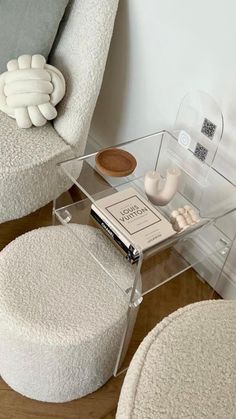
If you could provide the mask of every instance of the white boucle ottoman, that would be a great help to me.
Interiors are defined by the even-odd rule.
[[[116,418],[121,419],[170,419],[193,418],[200,419],[223,418],[232,419],[236,417],[236,301],[225,301],[219,300],[195,303],[177,311],[165,319],[152,330],[139,347],[129,367],[121,392]]]
[[[84,243],[91,250],[108,271],[112,272],[118,284],[123,288],[129,288],[133,279],[134,269],[104,235],[100,230],[87,226],[71,224],[72,231],[83,240],[81,241],[64,226],[55,226],[37,229],[21,236],[7,246],[0,254],[0,373],[3,379],[15,390],[24,395],[37,400],[53,402],[62,402],[81,397],[94,391],[105,383],[112,375],[125,323],[128,301],[124,294],[107,273],[92,258],[86,250]]]

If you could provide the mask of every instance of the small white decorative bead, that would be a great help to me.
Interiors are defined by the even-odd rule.
[[[174,218],[176,218],[179,214],[178,210],[173,210],[171,213],[171,217]]]
[[[185,218],[187,224],[190,225],[191,225],[192,221],[192,219],[188,214]]]
[[[189,215],[190,215],[192,219],[195,223],[200,221],[200,219],[196,212],[195,210],[194,212],[193,208],[190,212],[189,210]]]
[[[190,205],[186,205],[185,204],[184,209],[189,212],[190,210],[191,212],[192,208]]]
[[[187,223],[185,221],[185,217],[183,215],[179,215],[176,217],[176,221],[179,223],[182,222]]]

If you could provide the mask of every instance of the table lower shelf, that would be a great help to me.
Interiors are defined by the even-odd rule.
[[[142,287],[138,289],[142,296],[153,290],[168,281],[192,267],[198,271],[200,266],[204,264],[205,261],[209,260],[218,266],[222,266],[229,250],[231,246],[231,240],[214,223],[210,223],[182,237],[178,237],[170,243],[163,247],[162,244],[156,247],[152,253],[145,255],[140,270]],[[71,223],[85,224],[98,228],[90,216],[90,210],[91,204],[88,198],[80,201],[55,209],[55,215],[58,222],[68,226],[69,229]],[[129,297],[130,290],[124,287],[123,292]],[[93,257],[92,249],[88,249],[88,257]],[[114,272],[110,271],[110,278],[115,280]],[[139,268],[138,264],[134,264],[134,269]]]

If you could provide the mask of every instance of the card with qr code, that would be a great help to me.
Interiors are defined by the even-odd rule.
[[[206,118],[204,118],[203,124],[201,129],[201,133],[203,134],[211,140],[213,140],[214,135],[217,127],[216,126],[215,124],[208,119]]]
[[[208,151],[204,146],[199,143],[197,143],[196,146],[194,153],[194,154],[197,158],[203,162],[205,161],[208,153]]]

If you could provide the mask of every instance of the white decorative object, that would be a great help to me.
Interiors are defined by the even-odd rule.
[[[168,168],[166,178],[163,185],[161,185],[161,178],[160,174],[156,171],[150,171],[146,173],[144,181],[145,191],[148,198],[154,205],[158,205],[163,206],[170,202],[176,193],[181,172],[178,168]]]
[[[63,97],[65,93],[65,81],[61,72],[56,68],[46,63],[45,58],[41,55],[23,55],[16,59],[12,60],[7,63],[7,71],[0,75],[0,109],[10,116],[16,119],[17,125],[21,128],[29,128],[33,125],[38,127],[46,124],[47,120],[52,120],[58,115],[55,107]]]
[[[191,206],[187,205],[186,206],[179,208],[176,210],[172,211],[170,219],[173,227],[175,231],[180,232],[184,230],[190,226],[195,224],[199,222],[201,220],[200,219],[197,213]]]
[[[116,415],[116,419],[158,419],[183,418],[234,419],[236,409],[235,393],[236,381],[235,347],[236,337],[236,301],[215,300],[196,303],[180,309],[161,321],[148,335],[140,345],[132,360],[124,381]]]
[[[21,236],[4,248],[0,255],[0,375],[13,389],[24,395],[37,400],[52,402],[63,402],[78,398],[94,391],[101,386],[112,376],[127,318],[128,300],[123,290],[130,288],[134,280],[134,267],[127,263],[123,256],[100,230],[86,225],[70,224],[70,229],[65,226],[55,226],[37,229]],[[92,252],[96,260],[87,252],[86,247]],[[108,272],[112,273],[114,280],[109,276]],[[138,311],[134,310],[134,319]]]

